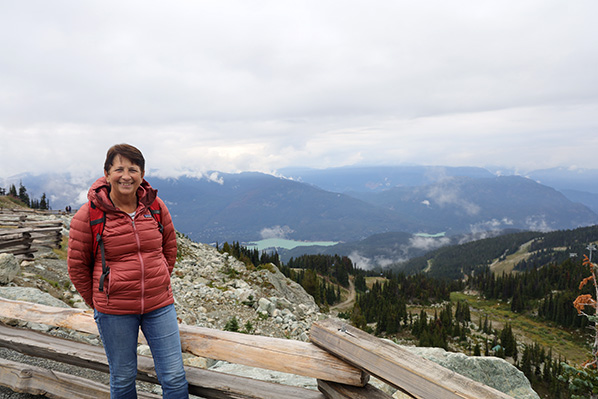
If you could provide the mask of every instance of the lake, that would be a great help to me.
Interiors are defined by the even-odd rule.
[[[248,248],[255,248],[259,251],[270,248],[277,248],[292,249],[296,247],[305,246],[311,246],[315,245],[324,246],[330,246],[338,244],[338,242],[328,241],[318,241],[314,242],[298,241],[286,239],[278,238],[271,238],[254,242],[246,243],[242,244]]]

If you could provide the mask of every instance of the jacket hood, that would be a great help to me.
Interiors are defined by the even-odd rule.
[[[88,192],[87,199],[91,201],[98,207],[104,211],[113,211],[117,209],[109,198],[110,187],[104,175],[94,182]],[[144,178],[136,192],[139,204],[148,207],[154,202],[157,196],[157,190],[152,187]]]

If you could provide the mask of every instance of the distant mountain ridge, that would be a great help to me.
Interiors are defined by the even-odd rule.
[[[584,205],[572,202],[561,193],[550,187],[542,185],[524,177],[516,176],[500,176],[488,178],[455,177],[446,179],[434,184],[416,187],[397,187],[378,193],[352,193],[353,196],[374,205],[389,209],[400,210],[416,220],[425,220],[436,231],[445,231],[449,234],[492,230],[508,228],[543,231],[572,228],[594,224],[598,221],[596,214]]]
[[[233,174],[210,172],[201,178],[184,177],[165,179],[152,176],[147,177],[171,209],[177,229],[197,241],[209,243],[228,241],[248,242],[271,237],[285,237],[293,240],[356,242],[377,234],[390,233],[445,233],[449,236],[507,229],[542,230],[569,229],[598,223],[598,214],[586,206],[571,201],[557,190],[521,176],[497,176],[482,168],[415,167],[342,168],[320,171],[322,181],[354,191],[335,192],[318,187],[302,173],[284,178],[256,172]],[[35,197],[46,191],[54,209],[63,209],[65,204],[72,204],[74,208],[85,201],[85,195],[92,179],[78,179],[65,175],[48,175],[32,176],[24,174],[19,177]]]
[[[328,240],[337,241],[358,240],[381,231],[389,231],[398,226],[403,230],[411,230],[417,228],[391,210],[387,210],[343,194],[329,192],[309,185],[260,173],[242,173],[238,174],[219,174],[220,182],[185,177],[177,179],[152,179],[152,184],[159,189],[160,195],[167,201],[178,229],[200,242],[247,241],[258,240],[269,235],[286,235],[290,238],[309,241]]]

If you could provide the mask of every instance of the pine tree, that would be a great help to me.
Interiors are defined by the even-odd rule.
[[[517,348],[517,343],[513,334],[512,329],[510,323],[506,323],[506,324],[502,331],[501,330],[500,339],[501,345],[504,351],[504,355],[508,357],[512,357],[516,362],[518,357]]]
[[[30,199],[28,193],[27,195],[27,190],[21,181],[19,188],[18,198],[26,205],[29,206],[30,204]]]

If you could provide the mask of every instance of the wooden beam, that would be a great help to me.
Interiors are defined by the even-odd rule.
[[[42,368],[23,364],[4,359],[0,365],[0,384],[11,389],[16,392],[37,395],[42,395],[50,398],[63,399],[70,399],[74,398],[83,399],[110,399],[110,394],[109,387],[97,382],[69,374],[63,373]],[[157,399],[161,397],[150,393],[140,392],[138,397],[146,399]]]
[[[5,249],[3,248],[8,248],[17,249],[20,247],[29,247],[30,245],[33,241],[31,238],[26,238],[20,237],[20,238],[8,240],[0,240],[0,248]]]
[[[183,350],[204,357],[224,360],[234,363],[273,370],[357,386],[364,386],[369,379],[369,375],[310,343],[300,341],[221,331],[212,329],[184,325],[180,325],[181,340],[183,345]]]
[[[70,308],[60,308],[21,301],[15,301],[3,298],[0,298],[0,316],[60,327],[71,329],[82,332],[99,335],[96,324],[93,317],[93,311]]]
[[[20,247],[12,248],[8,249],[4,249],[0,250],[0,253],[7,253],[15,255],[24,255],[28,258],[33,258],[33,252],[37,252],[38,250],[39,249],[31,248],[28,246],[22,246]]]
[[[21,234],[25,233],[29,234],[34,230],[31,228],[26,227],[28,228],[20,228],[0,229],[0,236],[8,234]]]
[[[318,380],[318,389],[324,394],[327,399],[391,399],[393,398],[389,395],[370,384],[368,384],[364,387],[358,387],[345,385],[327,381]]]
[[[208,399],[277,399],[281,398],[290,399],[324,399],[324,395],[318,391],[257,380],[194,367],[185,367],[190,393]],[[102,347],[76,342],[28,330],[7,327],[0,324],[0,347],[5,347],[27,355],[46,358],[64,363],[108,373],[109,369],[105,355]],[[151,357],[143,356],[138,356],[138,380],[158,384]]]
[[[398,346],[370,335],[337,319],[324,319],[313,324],[310,331],[310,338],[313,343],[397,388],[407,392],[415,398],[435,399],[439,398],[448,399],[506,399],[511,397],[495,389],[482,384],[447,369],[433,362],[420,357]]]
[[[256,367],[289,373],[356,386],[364,386],[370,378],[368,374],[310,343],[298,341],[237,333],[186,325],[179,325],[183,350],[198,356]],[[69,308],[59,308],[0,298],[0,316],[7,317],[56,326],[94,334],[99,334],[91,311]]]

